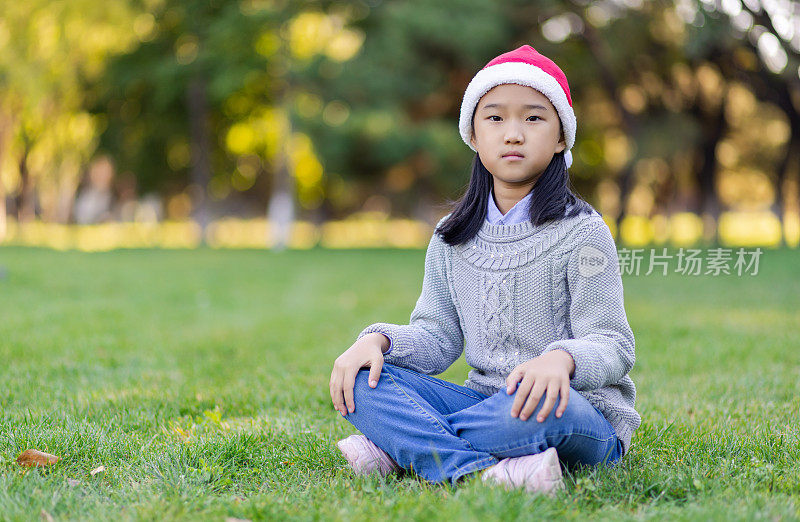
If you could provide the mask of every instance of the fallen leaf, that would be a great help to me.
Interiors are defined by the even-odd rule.
[[[106,469],[106,468],[102,465],[90,471],[90,475],[93,476],[94,476],[107,470]]]
[[[42,509],[40,512],[40,517],[47,522],[54,522],[54,519],[51,514],[49,514],[46,510]]]
[[[227,517],[225,520],[225,522],[251,522],[250,519],[243,519],[231,517]]]
[[[29,467],[41,466],[41,467],[54,464],[60,459],[57,456],[34,449],[28,449],[21,453],[17,458],[17,463],[22,466]]]

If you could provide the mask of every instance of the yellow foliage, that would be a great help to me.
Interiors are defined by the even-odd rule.
[[[262,218],[255,219],[223,218],[212,222],[207,229],[206,241],[212,248],[267,248],[272,246],[274,242],[270,221]],[[316,227],[307,222],[298,221],[292,224],[291,236],[289,243],[289,247],[303,249],[313,247],[318,241],[319,233]]]
[[[192,63],[196,58],[199,52],[199,39],[194,35],[186,34],[179,37],[175,44],[175,55],[178,62],[179,63],[184,65]]]
[[[262,33],[256,40],[254,47],[257,53],[265,57],[270,58],[277,52],[280,47],[280,38],[271,30]]]
[[[301,116],[308,118],[316,117],[322,109],[323,106],[322,101],[319,97],[313,94],[304,92],[297,92],[294,99],[297,110]]]
[[[167,153],[167,162],[170,168],[176,171],[185,168],[190,164],[191,158],[191,151],[189,143],[185,139],[181,139],[175,140],[168,144]]]
[[[158,223],[114,222],[90,225],[66,225],[37,221],[21,224],[9,218],[6,238],[0,238],[0,244],[38,246],[62,250],[105,251],[120,248],[194,248],[200,245],[200,227],[192,221],[166,221]],[[345,220],[330,221],[318,227],[309,222],[297,221],[292,224],[288,244],[289,248],[308,249],[318,245],[327,248],[368,248],[372,247],[425,248],[434,230],[425,222],[407,219],[389,219],[385,211],[358,212]],[[670,243],[674,246],[691,246],[702,238],[703,223],[701,218],[691,213],[677,213],[668,218],[661,216],[651,218],[630,215],[624,218],[618,235],[614,220],[603,216],[618,247]],[[768,212],[723,212],[719,221],[720,242],[727,246],[777,246],[783,233],[788,246],[797,247],[800,242],[800,216],[795,212],[787,212],[785,229],[781,230],[778,218]],[[263,218],[255,219],[223,218],[210,223],[206,231],[206,242],[213,248],[271,248],[274,244],[273,223]]]
[[[754,211],[752,212],[723,212],[720,216],[718,227],[720,242],[728,246],[776,246],[780,243],[782,233],[779,219],[770,211]]]
[[[288,32],[289,36],[289,44],[292,55],[301,60],[308,59],[322,51],[332,36],[334,31],[333,25],[330,23],[330,19],[323,12],[305,12],[300,14],[289,22]]]
[[[719,199],[724,205],[744,211],[757,210],[762,210],[771,205],[775,198],[775,189],[770,179],[763,171],[749,168],[740,168],[735,170],[723,170],[719,175],[718,187]]]
[[[133,29],[135,34],[140,42],[146,42],[152,40],[155,35],[155,17],[150,13],[143,13],[134,18]]]
[[[319,161],[313,149],[313,144],[309,136],[302,133],[294,133],[291,139],[291,153],[292,171],[299,185],[301,190],[308,189],[317,185],[321,182],[323,174],[323,166]]]
[[[244,122],[232,125],[228,131],[226,137],[226,145],[229,150],[236,154],[244,154],[254,152],[256,141],[256,135],[252,126]]]
[[[621,239],[623,243],[633,246],[639,246],[648,244],[653,241],[654,233],[654,226],[650,219],[644,216],[628,215],[621,221],[620,228]]]
[[[329,125],[334,126],[338,126],[344,123],[348,118],[350,114],[350,108],[345,103],[335,100],[326,105],[323,111],[323,120]]]
[[[702,237],[703,231],[703,222],[701,218],[694,213],[686,212],[674,213],[670,218],[669,227],[669,233],[672,244],[676,246],[689,246],[696,243]]]
[[[321,246],[329,248],[396,247],[425,247],[433,230],[426,223],[410,220],[388,220],[383,213],[371,213],[365,212],[357,214],[346,220],[328,222],[322,225],[322,237],[320,242]]]
[[[633,153],[633,144],[625,134],[619,131],[608,131],[604,137],[604,158],[606,162],[612,169],[619,170],[625,165]]]
[[[353,58],[361,48],[365,37],[364,33],[360,31],[350,30],[342,30],[333,36],[329,42],[325,50],[326,55],[336,62],[344,62]]]
[[[287,31],[290,51],[293,56],[300,60],[307,60],[318,54],[324,54],[334,61],[343,62],[351,59],[359,51],[366,36],[360,31],[344,28],[345,21],[342,15],[336,14],[328,14],[317,11],[308,11],[300,14],[288,23]],[[271,41],[263,42],[259,39],[256,47],[259,52],[263,54],[262,50],[268,53],[272,53],[275,45]]]
[[[0,156],[0,183],[5,190],[3,194],[8,194],[14,196],[20,188],[21,180],[18,163],[14,159],[13,154],[4,154]]]
[[[798,247],[800,244],[800,215],[796,212],[787,212],[784,216],[784,240],[787,245],[794,248]]]

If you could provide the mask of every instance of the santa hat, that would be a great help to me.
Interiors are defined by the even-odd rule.
[[[556,110],[561,121],[566,143],[564,154],[567,168],[572,164],[571,148],[574,144],[577,124],[572,104],[569,88],[565,74],[553,61],[539,53],[529,45],[524,45],[514,50],[500,55],[493,59],[475,75],[466,89],[460,110],[459,131],[464,142],[474,151],[477,150],[470,144],[472,117],[479,101],[484,94],[497,85],[511,83],[528,86],[539,91],[548,98]]]

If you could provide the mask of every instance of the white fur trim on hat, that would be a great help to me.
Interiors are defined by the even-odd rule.
[[[460,111],[459,129],[462,139],[472,150],[477,152],[470,142],[472,118],[475,109],[481,97],[494,87],[501,84],[513,83],[531,87],[539,91],[549,99],[558,113],[563,129],[566,145],[564,156],[568,167],[572,164],[572,155],[570,149],[574,146],[577,124],[575,114],[567,99],[566,94],[556,79],[538,67],[524,62],[504,62],[480,70],[471,81],[465,92]]]

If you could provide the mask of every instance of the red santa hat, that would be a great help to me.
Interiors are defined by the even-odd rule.
[[[481,97],[494,87],[501,84],[512,83],[532,87],[547,97],[557,111],[563,129],[566,145],[564,155],[567,168],[572,164],[571,148],[574,144],[577,125],[566,75],[553,61],[539,53],[529,45],[524,45],[514,50],[500,55],[493,59],[476,74],[469,84],[465,92],[460,111],[459,130],[463,141],[475,152],[475,148],[470,143],[473,114]]]

